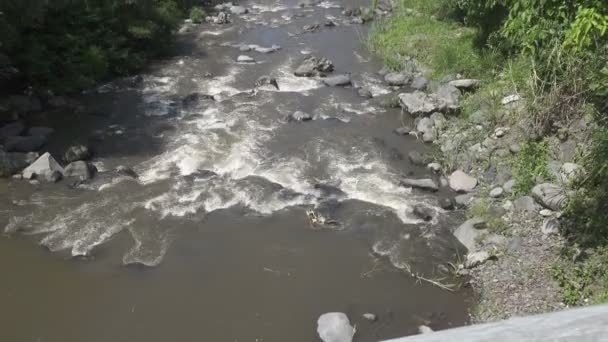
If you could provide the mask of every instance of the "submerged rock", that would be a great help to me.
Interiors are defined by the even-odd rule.
[[[268,76],[261,76],[261,77],[257,79],[255,83],[255,87],[259,87],[270,86],[274,87],[278,90],[279,90],[279,86],[277,81],[276,78],[275,78]]]
[[[372,98],[373,96],[372,92],[369,89],[365,88],[359,88],[358,91],[358,95],[365,98]]]
[[[89,164],[84,161],[80,160],[81,161],[75,161],[66,166],[64,173],[65,177],[75,177],[81,180],[86,180],[91,179],[96,171],[93,166]]]
[[[405,178],[400,181],[400,186],[416,188],[424,190],[433,191],[438,191],[439,187],[436,182],[431,179],[417,179]]]
[[[22,173],[24,178],[27,179],[39,178],[47,180],[51,180],[56,177],[56,173],[64,174],[64,170],[54,158],[47,152],[41,156],[33,163],[25,169]]]
[[[355,328],[350,323],[349,318],[343,313],[325,313],[318,318],[317,325],[317,332],[323,342],[351,342],[355,333]]]
[[[320,58],[313,56],[307,56],[302,62],[295,71],[293,75],[300,77],[309,77],[322,75],[325,73],[332,72],[334,69],[333,62],[325,58]]]
[[[244,55],[241,55],[237,57],[237,62],[242,63],[255,63],[255,59],[252,58],[252,57]]]
[[[351,85],[351,78],[349,74],[344,74],[340,75],[337,75],[328,77],[323,79],[323,83],[328,86],[346,86]]]
[[[415,204],[413,208],[413,214],[424,221],[430,221],[433,219],[435,212],[432,208],[426,206],[421,204]]]
[[[137,173],[131,168],[126,166],[121,165],[117,167],[116,166],[115,172],[119,174],[120,175],[127,176],[133,178],[137,178],[139,177]]]
[[[312,116],[309,114],[301,111],[297,111],[293,113],[289,115],[288,114],[287,121],[291,122],[294,121],[300,122],[313,120],[312,119]]]

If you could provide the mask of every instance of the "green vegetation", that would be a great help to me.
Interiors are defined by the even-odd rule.
[[[528,140],[511,164],[516,184],[514,190],[517,195],[527,194],[539,179],[550,180],[547,165],[550,152],[546,137],[556,134],[583,117],[593,117],[594,136],[582,138],[591,141],[590,148],[583,149],[580,161],[585,170],[585,175],[570,185],[572,192],[562,220],[562,229],[568,242],[562,259],[552,273],[562,286],[565,304],[608,301],[608,179],[608,6],[605,0],[434,0],[401,0],[393,16],[376,24],[368,42],[370,49],[380,56],[391,70],[404,70],[414,61],[427,76],[437,79],[456,74],[482,79],[482,86],[474,93],[464,95],[461,113],[463,120],[480,120],[489,131],[500,124],[524,128],[522,139]],[[470,215],[487,217],[491,206],[488,201],[480,201],[470,209]],[[515,106],[502,106],[501,99],[514,93],[525,99]]]
[[[529,142],[524,145],[514,160],[512,167],[515,184],[513,189],[514,195],[523,195],[528,194],[537,182],[538,179],[546,180],[550,180],[550,175],[547,168],[548,160],[547,146],[546,143],[540,142]]]
[[[493,213],[492,205],[487,198],[482,198],[475,201],[471,207],[469,208],[468,215],[471,218],[475,217],[484,219],[488,228],[491,232],[498,233],[504,232],[508,228],[506,222],[499,216],[495,213]]]
[[[193,7],[190,11],[190,16],[189,16],[193,23],[203,23],[207,15],[204,9],[200,7],[196,6],[197,7]]]
[[[0,53],[9,57],[12,62],[22,73],[25,83],[40,91],[69,92],[92,86],[100,80],[119,75],[129,74],[139,69],[150,59],[165,53],[184,10],[190,6],[193,0],[78,0],[74,1],[60,0],[49,1],[37,0],[7,0],[0,2]]]

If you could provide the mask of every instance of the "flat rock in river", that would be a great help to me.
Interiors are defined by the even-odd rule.
[[[294,72],[294,75],[300,77],[309,77],[321,75],[325,73],[332,72],[334,69],[333,63],[329,60],[325,58],[320,58],[313,56],[307,56],[297,68]]]
[[[351,85],[351,78],[349,74],[344,74],[340,75],[337,75],[328,77],[323,79],[323,83],[328,86],[346,86]]]
[[[424,190],[433,191],[438,191],[439,188],[436,182],[431,179],[427,178],[428,179],[417,179],[405,178],[400,181],[400,185],[402,186],[416,188]]]

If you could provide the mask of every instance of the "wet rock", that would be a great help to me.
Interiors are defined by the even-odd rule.
[[[255,59],[252,58],[252,57],[245,55],[241,55],[237,57],[237,62],[242,63],[255,63]]]
[[[337,75],[328,77],[323,79],[323,83],[328,86],[333,86],[331,87],[340,86],[346,86],[351,85],[351,78],[349,74],[343,74],[341,75]]]
[[[421,76],[415,76],[411,82],[411,85],[410,85],[413,89],[422,91],[425,90],[428,84],[428,80],[425,77]]]
[[[417,131],[421,133],[422,133],[422,138],[424,142],[433,142],[436,138],[436,132],[434,127],[434,123],[432,119],[425,117],[421,119],[420,119],[417,125]]]
[[[431,95],[427,95],[426,93],[420,91],[416,91],[412,93],[404,93],[399,95],[399,102],[402,108],[408,113],[415,116],[424,115],[428,115],[434,112],[444,110],[444,106],[439,102],[435,96]]]
[[[61,172],[57,171],[53,171],[53,172],[46,174],[45,174],[42,176],[38,176],[37,179],[39,179],[43,180],[48,183],[54,183],[58,182],[63,178],[63,174]]]
[[[355,328],[351,325],[347,316],[343,313],[325,313],[318,318],[317,325],[317,333],[323,342],[351,342],[355,333]]]
[[[424,205],[420,204],[416,204],[413,208],[413,214],[424,221],[431,221],[433,218],[435,213],[433,209]]]
[[[449,85],[459,89],[462,90],[472,90],[478,88],[481,83],[481,81],[476,79],[458,79],[460,80],[455,80],[448,82]]]
[[[248,9],[242,6],[231,6],[229,9],[231,13],[231,14],[238,15],[243,15],[248,13],[249,11]]]
[[[95,171],[94,166],[90,165],[84,161],[80,160],[81,161],[75,161],[66,166],[64,173],[65,177],[73,177],[77,178],[81,180],[87,180],[93,177]]]
[[[400,186],[416,188],[418,189],[430,191],[438,191],[439,188],[436,182],[431,179],[417,179],[405,178],[400,181]]]
[[[226,12],[221,12],[215,17],[211,17],[211,21],[215,24],[221,24],[219,25],[229,24],[231,21],[230,15]]]
[[[306,32],[314,32],[320,30],[320,25],[318,24],[309,24],[311,25],[306,25],[302,27],[302,30]]]
[[[457,192],[471,192],[477,185],[477,179],[468,175],[464,171],[458,170],[454,172],[449,176],[449,184],[452,189]]]
[[[394,133],[398,135],[409,135],[409,133],[413,130],[409,127],[405,126],[401,127],[400,127],[394,130]]]
[[[297,111],[293,113],[289,115],[288,114],[287,121],[291,122],[294,121],[299,122],[308,121],[312,120],[312,116],[309,114],[301,111]]]
[[[387,73],[384,77],[385,82],[389,85],[392,86],[403,86],[409,83],[411,79],[410,75],[403,73]]]
[[[377,316],[375,314],[371,313],[366,313],[362,315],[365,319],[371,322],[373,322],[377,321]]]
[[[16,121],[18,122],[13,122],[0,127],[0,142],[12,137],[18,136],[22,134],[25,130],[25,126],[22,122]]]
[[[550,209],[554,211],[560,211],[565,204],[566,200],[565,192],[563,189],[556,185],[548,183],[544,183],[535,186],[532,190],[532,195],[535,200],[540,204],[546,208]]]
[[[23,170],[22,174],[25,179],[29,179],[38,178],[47,180],[48,179],[52,179],[57,176],[53,174],[57,172],[63,175],[64,170],[54,158],[47,152],[41,156],[33,163],[25,169]]]
[[[30,152],[37,151],[48,142],[48,137],[44,136],[16,136],[7,139],[5,143],[5,149],[10,152]]]
[[[343,15],[348,17],[353,16],[359,16],[361,15],[361,11],[360,8],[346,8],[342,13]]]
[[[541,230],[544,235],[555,235],[559,234],[560,227],[560,223],[558,219],[556,218],[547,218],[543,220],[543,222]]]
[[[456,207],[455,206],[454,200],[453,200],[449,198],[441,198],[439,201],[439,205],[442,209],[447,210],[452,210]]]
[[[359,16],[355,17],[352,17],[350,22],[353,24],[358,24],[360,25],[365,23],[365,21],[362,17],[358,17]]]
[[[408,153],[408,158],[409,160],[413,165],[422,166],[428,165],[432,160],[431,156],[427,155],[428,154],[423,154],[417,151],[411,151],[409,152]]]
[[[116,167],[114,171],[118,174],[120,175],[127,176],[133,178],[137,178],[139,177],[137,173],[131,168],[126,166],[121,165],[117,167]]]
[[[269,47],[263,47],[255,45],[251,46],[251,49],[257,52],[265,54],[272,53],[277,51],[281,49],[281,46],[276,44]]]
[[[501,187],[496,187],[490,191],[489,196],[492,198],[498,198],[502,196],[504,192],[504,189]]]
[[[473,218],[468,220],[461,225],[455,230],[453,234],[462,245],[466,247],[468,251],[475,251],[477,246],[477,242],[487,233],[487,229],[485,229],[485,221],[480,218]]]
[[[194,105],[200,101],[205,100],[215,100],[214,96],[212,95],[205,94],[199,93],[192,93],[188,95],[187,95],[181,99],[182,105],[186,107],[189,107]]]
[[[492,258],[489,252],[485,251],[479,251],[477,252],[471,253],[467,255],[467,258],[465,262],[465,268],[470,269],[474,268],[481,265]]]
[[[419,333],[422,334],[429,334],[435,332],[431,328],[425,325],[420,325],[418,328]]]
[[[318,5],[321,1],[322,0],[301,0],[298,2],[298,6],[301,7],[310,7]]]
[[[373,97],[372,93],[369,89],[365,88],[359,88],[358,91],[358,95],[365,98],[371,98]]]
[[[64,159],[67,163],[71,163],[76,161],[85,160],[89,159],[91,157],[91,153],[90,151],[86,146],[82,145],[75,145],[68,148],[64,155]]]
[[[36,160],[38,157],[38,153],[8,153],[0,149],[0,177],[8,177],[21,171]]]
[[[309,77],[321,75],[325,73],[332,72],[334,69],[333,63],[329,60],[325,58],[318,58],[314,56],[307,56],[294,72],[294,75],[300,77]]]
[[[275,78],[268,76],[261,76],[261,77],[257,79],[255,83],[255,87],[261,87],[270,86],[274,87],[278,90],[279,90],[279,86],[277,81],[276,78]]]

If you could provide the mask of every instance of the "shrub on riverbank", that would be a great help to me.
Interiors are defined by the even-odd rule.
[[[585,174],[568,185],[572,191],[562,224],[562,231],[569,242],[558,270],[554,274],[564,289],[564,303],[579,304],[589,301],[598,302],[607,299],[608,280],[602,274],[608,273],[605,263],[608,234],[605,223],[608,219],[608,9],[605,0],[556,0],[552,1],[518,0],[499,1],[495,0],[401,0],[395,14],[385,22],[376,24],[369,41],[370,48],[383,58],[390,68],[400,70],[408,58],[414,58],[430,76],[438,79],[459,73],[465,77],[475,77],[484,81],[476,93],[466,95],[462,102],[461,119],[479,126],[479,113],[483,113],[483,126],[490,132],[499,125],[516,126],[523,130],[521,150],[511,163],[517,195],[527,194],[538,179],[551,179],[547,166],[549,154],[547,141],[564,140],[563,136],[582,133],[568,132],[568,128],[581,119],[594,117],[590,126],[597,132],[591,137],[576,137],[579,143],[591,139],[590,148],[579,150],[577,162],[585,168]],[[515,95],[524,100],[508,108],[500,102],[506,95]]]
[[[171,35],[176,28],[182,15],[182,11],[191,5],[192,0],[141,0],[137,1],[117,0],[85,0],[74,1],[8,0],[0,2],[0,52],[8,56],[14,65],[20,70],[26,84],[42,90],[49,89],[58,92],[72,91],[92,86],[98,81],[109,77],[131,73],[141,68],[146,61],[165,52],[172,39]]]

